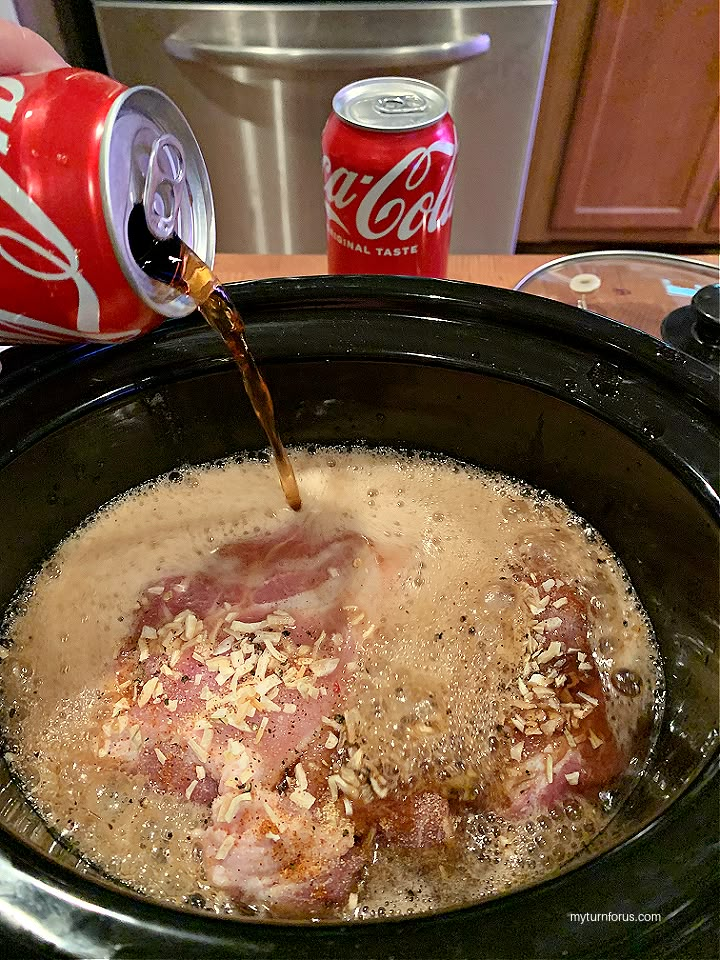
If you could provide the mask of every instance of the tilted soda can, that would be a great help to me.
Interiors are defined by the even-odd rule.
[[[329,273],[369,273],[446,277],[454,192],[457,138],[444,93],[427,82],[405,78],[385,77],[358,81],[341,89],[333,99],[333,111],[325,127],[322,142]]]
[[[206,165],[189,125],[175,105],[160,91],[147,87],[128,88],[106,76],[69,67],[45,73],[0,77],[0,343],[67,343],[81,341],[113,343],[131,339],[167,318],[187,315],[196,307],[190,298],[146,276],[130,254],[127,232],[128,215],[135,205],[143,202],[148,230],[161,240],[175,231],[211,266],[215,251],[214,209]]]

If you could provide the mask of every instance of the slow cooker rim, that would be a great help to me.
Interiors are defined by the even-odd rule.
[[[289,320],[285,311],[278,320],[268,315],[279,309],[292,312],[292,322],[302,322],[302,311],[322,307],[406,307],[428,301],[435,307],[442,301],[441,316],[420,316],[413,311],[406,319],[424,323],[449,322],[473,326],[472,311],[512,309],[511,324],[537,334],[538,330],[562,337],[563,346],[575,343],[590,347],[592,355],[608,352],[639,368],[650,379],[659,374],[665,389],[697,401],[710,421],[720,422],[720,374],[650,336],[616,321],[529,294],[463,282],[418,278],[360,276],[338,277],[319,276],[238,282],[225,285],[235,302],[250,308],[249,325],[283,325]],[[43,356],[32,365],[33,382],[22,369],[0,379],[0,406],[25,391],[37,388],[38,382],[107,352],[133,351],[141,344],[160,345],[173,338],[199,333],[212,341],[215,337],[202,319],[196,315],[160,327],[143,338],[115,346],[75,346]],[[604,411],[581,395],[567,396],[567,392],[549,383],[536,384],[527,377],[506,370],[500,373],[490,364],[483,372],[487,375],[532,387],[578,407],[627,434],[689,485],[715,518],[720,522],[720,498],[682,458],[677,458],[659,438],[646,435],[639,425],[617,424],[618,411]],[[481,371],[483,364],[477,357],[456,360],[436,355],[414,354],[408,349],[394,351],[389,345],[383,352],[383,360],[462,367],[468,364]],[[46,435],[85,411],[75,408],[35,430],[25,442],[0,458],[0,466]],[[138,384],[133,382],[97,399],[102,404],[144,388],[163,385],[168,379],[182,379],[177,372],[170,377],[151,376]],[[378,353],[357,351],[339,358],[316,350],[311,359],[378,360]],[[266,357],[258,355],[267,364],[309,359],[301,356]],[[466,295],[464,300],[452,295],[459,289]],[[467,316],[447,316],[458,309]],[[220,362],[231,363],[229,356]]]
[[[607,317],[584,311],[566,304],[518,291],[461,281],[413,277],[361,275],[336,276],[319,275],[315,276],[273,278],[225,283],[225,288],[241,312],[249,307],[255,314],[248,322],[283,323],[288,319],[274,320],[265,314],[280,307],[289,307],[299,316],[305,308],[351,306],[348,299],[366,307],[390,300],[407,306],[425,301],[443,305],[443,310],[504,310],[517,303],[522,309],[511,318],[514,325],[550,331],[577,342],[600,346],[632,364],[643,365],[674,387],[683,386],[707,408],[711,415],[720,416],[720,373],[649,334]],[[36,357],[32,369],[37,379],[51,371],[58,361],[71,357],[79,360],[89,355],[121,350],[147,340],[182,332],[204,322],[192,314],[178,321],[166,322],[145,337],[117,345],[77,345],[50,352],[45,357]],[[20,369],[0,379],[0,402],[27,381],[27,373]],[[436,318],[472,323],[470,317]]]
[[[310,300],[309,307],[341,305],[346,297],[395,301],[410,304],[430,300],[449,309],[502,309],[517,303],[522,309],[515,319],[517,326],[551,331],[577,342],[596,344],[600,341],[611,351],[635,364],[639,361],[676,387],[679,377],[701,395],[702,402],[714,413],[720,413],[720,374],[690,355],[682,352],[650,334],[608,317],[535,295],[499,287],[454,280],[386,275],[318,275],[303,277],[287,277],[232,282],[224,285],[238,308],[254,306],[264,312],[277,306],[272,300],[290,301],[298,306],[305,302],[307,293],[319,295],[317,300]]]

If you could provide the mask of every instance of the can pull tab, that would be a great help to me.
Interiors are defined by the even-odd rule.
[[[181,146],[177,139],[170,134],[164,134],[153,143],[149,159],[143,194],[143,203],[147,228],[156,239],[166,240],[176,231],[178,215],[186,187],[184,154]]]
[[[428,106],[428,102],[424,97],[414,94],[407,94],[403,95],[387,96],[376,98],[374,105],[376,111],[381,114],[388,115],[398,115],[422,113],[426,111]]]

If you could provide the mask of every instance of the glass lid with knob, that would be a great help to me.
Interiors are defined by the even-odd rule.
[[[657,337],[661,336],[661,326],[666,316],[676,309],[688,306],[699,289],[720,282],[720,271],[717,260],[713,263],[661,253],[617,250],[589,252],[562,257],[545,264],[529,273],[516,284],[515,289],[565,303],[630,324]]]

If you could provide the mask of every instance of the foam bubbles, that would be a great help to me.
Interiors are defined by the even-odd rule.
[[[149,583],[177,573],[193,575],[216,550],[238,538],[272,533],[287,524],[313,523],[329,534],[349,527],[369,538],[394,569],[368,618],[377,628],[363,650],[350,698],[358,712],[363,748],[390,781],[406,792],[429,785],[474,802],[455,815],[456,842],[443,851],[379,850],[369,870],[356,915],[360,918],[402,915],[475,900],[539,880],[574,856],[602,827],[618,804],[575,798],[540,815],[510,818],[496,803],[493,786],[498,777],[497,728],[506,715],[524,639],[513,574],[532,554],[553,557],[567,582],[579,584],[593,599],[591,643],[607,681],[608,719],[618,738],[629,746],[640,718],[656,713],[662,685],[647,621],[621,567],[597,534],[552,497],[513,480],[438,457],[325,448],[293,453],[304,505],[297,516],[285,506],[272,465],[262,458],[176,470],[109,503],[71,535],[21,594],[6,629],[15,644],[2,669],[5,691],[5,723],[14,753],[13,766],[54,832],[118,881],[158,900],[223,913],[242,910],[206,882],[195,832],[203,827],[208,811],[181,798],[154,792],[139,777],[97,762],[94,739],[99,705],[114,677],[114,657],[132,627],[138,596]],[[641,690],[631,697],[619,679],[637,678]]]

